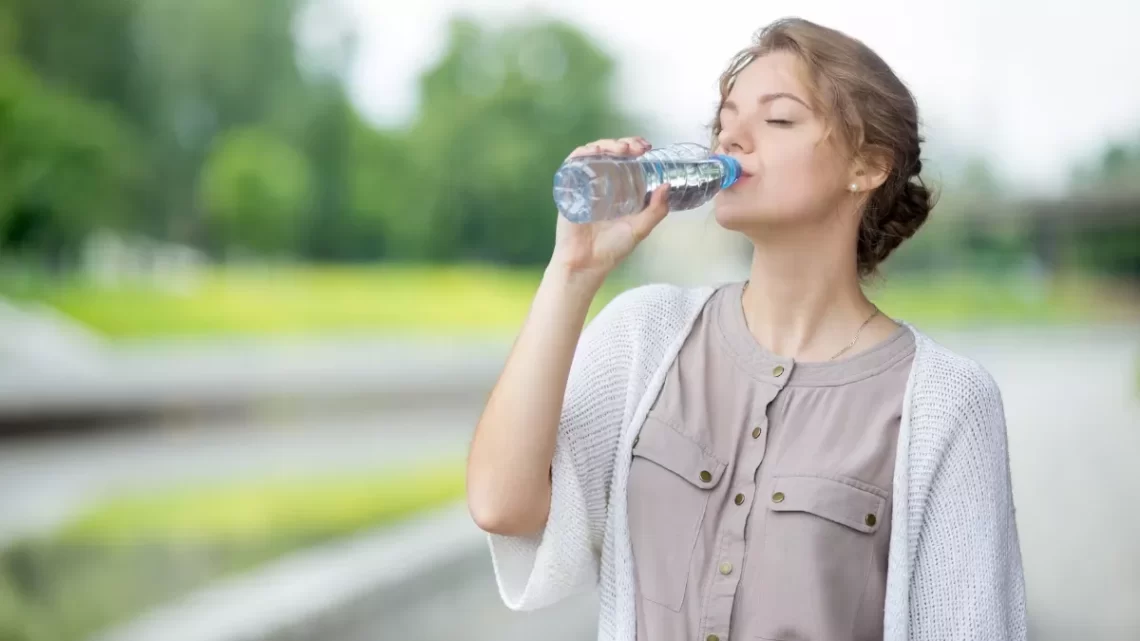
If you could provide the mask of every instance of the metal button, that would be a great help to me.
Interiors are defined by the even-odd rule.
[[[733,568],[731,564],[726,562],[720,565],[719,570],[722,575],[727,575],[731,574]]]
[[[760,437],[762,430],[759,426],[757,426],[751,431],[752,438],[756,439]]]
[[[734,503],[739,506],[743,504],[745,500],[745,498],[744,494],[740,493],[739,493],[735,496],[734,501]]]
[[[785,498],[785,494],[781,492],[777,492],[772,495],[772,501],[776,503],[782,502]]]
[[[706,637],[706,641],[720,641],[719,636],[715,634],[711,634]]]
[[[877,521],[875,514],[867,514],[865,518],[865,524],[868,526],[874,526]]]
[[[708,483],[712,480],[712,476],[710,472],[706,470],[707,471],[701,471],[699,475],[701,481]]]
[[[782,365],[777,365],[773,368],[772,372],[775,377],[780,377],[784,373],[785,369]]]

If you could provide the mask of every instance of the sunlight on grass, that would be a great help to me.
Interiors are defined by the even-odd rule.
[[[508,333],[516,330],[525,317],[541,276],[541,271],[477,266],[445,267],[310,267],[257,270],[210,270],[184,291],[147,285],[101,286],[78,278],[60,282],[39,278],[17,281],[0,274],[0,295],[43,303],[111,338],[183,337],[229,335],[288,335],[324,333],[393,333],[413,335],[446,335],[458,337]],[[597,298],[594,312],[616,292],[612,284]]]
[[[295,533],[311,536],[339,535],[397,519],[417,510],[461,498],[464,486],[464,465],[458,462],[409,469],[305,479],[292,478],[256,480],[121,496],[101,504],[81,516],[61,530],[60,536],[64,541],[121,542],[137,539],[187,540],[221,538],[229,540],[249,539],[254,540]]]
[[[541,277],[541,270],[484,266],[380,266],[217,269],[205,272],[197,281],[181,290],[144,284],[109,287],[78,279],[52,281],[42,277],[15,279],[0,272],[0,295],[46,304],[109,337],[124,339],[176,337],[376,334],[457,338],[513,335],[523,321]],[[872,296],[891,315],[917,323],[943,325],[986,323],[1036,324],[1066,322],[1094,322],[1113,318],[1111,296],[1098,291],[1092,282],[1082,279],[1034,280],[1026,277],[945,274],[892,277],[871,289]],[[613,276],[593,304],[592,314],[630,284]]]
[[[292,478],[244,481],[172,490],[159,490],[114,498],[94,507],[54,534],[19,540],[0,549],[0,639],[7,641],[80,641],[115,624],[124,622],[152,607],[176,599],[221,578],[252,569],[297,550],[396,522],[417,512],[461,500],[465,489],[463,461],[447,461],[427,466],[301,479]]]
[[[1119,320],[1116,316],[1127,316],[1130,310],[1112,307],[1109,293],[1103,292],[1091,282],[1082,280],[1033,281],[1025,278],[975,275],[954,275],[947,277],[935,278],[911,276],[890,278],[868,289],[868,294],[889,316],[925,325],[957,326],[987,324],[1010,324],[1033,325]]]

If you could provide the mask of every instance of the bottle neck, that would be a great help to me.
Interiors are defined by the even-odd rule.
[[[723,170],[723,174],[720,187],[726,189],[734,184],[740,177],[742,170],[740,163],[733,157],[722,154],[714,154],[709,158],[718,162],[721,166]]]

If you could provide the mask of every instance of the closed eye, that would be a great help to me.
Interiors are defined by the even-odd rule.
[[[784,127],[788,127],[793,124],[790,120],[776,119],[769,119],[765,121],[773,126]]]

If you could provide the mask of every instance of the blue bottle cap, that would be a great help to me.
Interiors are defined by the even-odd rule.
[[[726,189],[734,184],[740,177],[742,173],[742,168],[738,160],[730,156],[722,154],[713,154],[711,158],[720,162],[724,169],[724,175],[721,182],[721,189]]]

